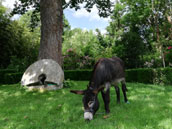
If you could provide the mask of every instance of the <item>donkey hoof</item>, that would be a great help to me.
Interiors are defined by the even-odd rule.
[[[105,119],[109,118],[109,115],[106,115],[102,117]]]
[[[106,114],[109,114],[110,112],[110,110],[108,110],[107,109]]]
[[[131,103],[128,101],[124,103],[129,104]]]

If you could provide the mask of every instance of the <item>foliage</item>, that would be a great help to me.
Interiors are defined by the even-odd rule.
[[[78,69],[82,68],[86,69],[84,68],[88,68],[92,67],[93,63],[94,65],[94,61],[93,58],[92,58],[88,56],[82,56],[77,53],[71,49],[68,49],[68,50],[65,56],[64,57],[64,63],[63,68],[66,70]]]
[[[124,60],[126,68],[138,68],[142,67],[155,68],[164,66],[171,66],[172,61],[171,50],[167,49],[172,43],[172,35],[171,8],[172,4],[169,0],[165,1],[153,0],[133,0],[135,1],[127,0],[118,0],[114,6],[114,7],[107,30],[107,34],[102,34],[97,28],[95,32],[78,29],[71,29],[67,19],[63,18],[64,27],[63,36],[63,57],[64,63],[63,67],[65,70],[74,69],[91,69],[92,67],[99,58],[117,56]],[[0,53],[2,62],[0,66],[2,68],[14,68],[19,70],[17,71],[22,71],[30,64],[37,59],[40,37],[40,23],[39,4],[39,0],[25,0],[27,1],[20,0],[21,3],[16,3],[13,13],[25,14],[17,21],[11,21],[9,16],[6,14],[6,10],[1,4],[0,13],[0,17],[3,21],[0,21],[0,38],[2,42],[1,46],[2,50]],[[93,6],[97,5],[100,16],[107,16],[111,12],[108,8],[113,4],[109,1],[99,1],[71,0],[69,1],[63,1],[63,8],[69,7],[77,9],[80,9],[80,4],[84,2],[83,6],[89,11]],[[30,25],[30,21],[37,21],[35,25]],[[30,5],[33,9],[32,11],[28,11]]]
[[[85,69],[92,68],[96,60],[102,57],[110,57],[112,56],[111,49],[110,47],[104,48],[100,42],[99,43],[99,39],[97,35],[92,32],[94,31],[84,31],[78,28],[75,29],[66,31],[64,34],[63,39],[64,39],[63,44],[64,65],[64,68],[65,70],[70,69]]]
[[[84,81],[92,79],[91,78],[91,76],[92,70],[66,70],[64,71],[65,77],[65,79],[75,80],[80,81],[80,80]]]
[[[143,62],[140,60],[142,60],[142,56],[144,53],[144,45],[139,35],[137,34],[139,33],[133,32],[127,32],[129,33],[124,33],[122,37],[121,41],[116,42],[117,49],[116,47],[115,51],[117,55],[117,56],[121,57],[121,59],[125,62],[126,68],[138,68],[143,66]],[[121,47],[122,50],[118,51]]]
[[[111,17],[111,21],[109,26],[107,27],[108,35],[111,40],[115,44],[113,48],[117,56],[121,57],[124,61],[126,65],[127,68],[135,68],[143,66],[142,57],[144,51],[145,46],[141,37],[139,26],[140,25],[136,25],[141,21],[136,19],[137,18],[135,13],[131,11],[131,12],[126,13],[127,5],[122,3],[117,2],[117,3],[115,6],[113,13]],[[122,17],[121,19],[119,18]]]
[[[142,69],[140,68],[138,69],[131,69],[127,70],[126,75],[126,81],[129,82],[135,82],[144,83],[153,84],[153,79],[154,77],[153,74],[154,76],[153,69],[149,68],[150,69],[146,68],[147,69],[143,68]]]
[[[116,104],[116,95],[115,91],[112,86],[110,95],[111,99],[110,106],[111,111],[107,119],[104,118],[105,114],[104,106],[102,98],[100,93],[98,96],[100,103],[100,107],[93,120],[89,122],[86,122],[83,117],[82,102],[82,96],[78,95],[71,94],[70,91],[72,89],[85,89],[88,82],[75,82],[76,86],[55,91],[41,93],[39,92],[27,92],[17,84],[13,85],[0,85],[0,117],[0,128],[10,129],[12,128],[23,129],[21,128],[30,129],[44,128],[49,129],[55,128],[64,129],[98,129],[115,129],[113,128],[132,129],[136,128],[139,129],[147,129],[154,128],[159,129],[163,128],[167,129],[172,127],[171,119],[172,113],[171,107],[172,105],[172,86],[167,86],[163,87],[163,86],[134,83],[127,83],[128,90],[127,94],[130,104],[123,103],[123,97],[121,93],[121,104]]]
[[[75,87],[77,84],[73,81],[69,79],[68,79],[63,82],[63,86],[64,88],[68,88]]]
[[[172,74],[172,72],[171,68],[165,67],[167,68],[162,69],[164,68],[153,69],[154,76],[153,81],[154,84],[166,85],[171,84],[172,80],[171,78]]]
[[[111,16],[111,20],[107,29],[107,34],[103,36],[97,28],[96,33],[97,40],[95,44],[99,48],[94,51],[95,55],[91,55],[89,56],[95,58],[95,62],[99,58],[104,57],[108,57],[117,56],[123,59],[127,68],[151,67],[161,67],[166,64],[164,64],[164,48],[170,45],[172,40],[171,40],[171,34],[172,22],[168,19],[172,17],[170,17],[168,12],[170,8],[171,4],[169,1],[161,2],[151,0],[151,1],[145,0],[147,1],[141,1],[139,0],[131,1],[128,0],[126,1],[121,0],[116,2],[113,12]],[[78,42],[83,42],[78,39],[72,34],[73,37],[77,39],[75,42],[78,50]],[[165,62],[169,65],[169,58],[165,58]],[[74,49],[75,53],[80,53],[76,50]],[[80,47],[83,48],[84,44]],[[74,47],[71,45],[71,49]],[[96,48],[95,46],[90,48]],[[70,47],[65,47],[69,49]],[[166,32],[166,28],[168,28]]]
[[[147,65],[143,65],[147,62],[152,63],[149,61],[154,60],[152,67],[161,67],[166,64],[164,64],[164,47],[168,46],[171,42],[171,33],[172,23],[170,19],[170,8],[172,5],[171,1],[164,1],[164,2],[156,0],[147,0],[143,1],[139,0],[132,1],[128,0],[119,0],[116,4],[113,11],[110,24],[107,28],[108,35],[110,40],[115,43],[114,47],[114,52],[118,56],[122,58],[126,63],[127,68],[145,67]]]
[[[79,55],[83,56],[86,55],[84,56],[90,55],[94,57],[97,53],[96,52],[98,48],[99,50],[98,41],[96,37],[93,33],[93,31],[84,31],[78,28],[75,29],[69,31],[71,32],[68,32],[68,35],[64,35],[63,50],[63,54],[69,50],[67,49],[72,49],[76,51]],[[92,45],[94,46],[91,46]]]
[[[24,22],[25,19],[25,22],[27,18],[23,18],[27,16],[26,15],[22,16],[20,21],[12,21],[6,12],[7,11],[0,11],[3,13],[0,16],[2,20],[0,22],[0,40],[1,42],[0,47],[2,48],[0,52],[1,56],[0,60],[1,60],[0,68],[16,68],[20,71],[22,71],[28,67],[32,62],[36,60],[38,51],[39,35],[39,30],[34,29],[36,30],[34,32],[30,32],[30,30],[27,26],[27,23]],[[22,18],[24,19],[22,23]],[[3,10],[3,5],[2,8]]]
[[[147,83],[152,84],[167,85],[171,85],[172,83],[172,77],[171,79],[172,73],[172,69],[167,67],[168,68],[158,68],[154,69],[152,68],[148,68],[130,69],[126,70],[126,81],[128,82],[132,82]],[[92,70],[65,70],[65,79],[76,80],[90,80],[91,78]]]
[[[105,17],[109,16],[111,12],[112,2],[109,0],[103,1],[91,0],[93,1],[83,0],[70,0],[68,1],[64,0],[62,1],[63,5],[62,4],[63,9],[64,9],[68,7],[73,8],[76,10],[80,9],[80,5],[84,3],[84,8],[89,12],[90,12],[94,5],[98,8],[98,12],[100,16]],[[32,28],[32,29],[36,27],[34,26],[37,26],[40,20],[39,15],[38,15],[40,12],[40,1],[38,0],[28,0],[22,1],[24,0],[19,0],[14,4],[15,8],[13,10],[11,14],[13,15],[15,14],[19,14],[23,15],[24,14],[32,8],[33,9],[33,13],[31,15],[31,20],[30,18],[31,24],[30,24]]]
[[[1,80],[0,78],[0,84],[15,84],[20,82],[21,80],[21,78],[23,74],[23,72],[18,72],[17,69],[0,69],[0,76]]]
[[[154,68],[149,68],[131,69],[126,71],[126,80],[127,82],[131,82],[148,83],[153,84],[164,85],[168,85],[172,84],[172,78],[171,80],[172,73],[172,69],[167,67],[165,68],[160,68],[152,69]]]
[[[165,53],[165,58],[167,63],[171,66],[172,66],[172,47],[170,46],[169,46]]]
[[[29,62],[27,57],[21,58],[23,59],[18,58],[15,56],[11,56],[10,59],[10,63],[7,68],[8,69],[14,69],[19,72],[21,71],[25,71],[26,69],[30,64],[30,62]]]
[[[19,72],[15,73],[7,73],[4,75],[4,79],[3,82],[4,80],[3,84],[13,84],[20,83],[23,73]]]
[[[11,73],[15,73],[18,72],[14,69],[0,69],[0,76],[1,80],[0,78],[0,84],[5,84],[5,74]]]
[[[0,37],[1,45],[0,43],[1,50],[0,52],[1,56],[0,58],[1,62],[0,66],[1,68],[6,66],[9,62],[10,61],[8,57],[8,55],[12,53],[11,50],[13,50],[12,48],[14,47],[13,43],[13,39],[12,41],[9,41],[9,35],[13,35],[16,34],[11,31],[12,28],[10,28],[10,22],[9,18],[6,14],[6,8],[2,6],[0,6],[0,20],[1,18],[0,23]]]
[[[171,79],[172,73],[172,68],[166,67],[168,68],[158,68],[154,69],[152,68],[148,68],[130,69],[126,70],[126,81],[129,82],[147,83],[150,84],[167,85],[171,85],[172,83],[172,77]],[[91,69],[86,69],[82,70],[64,70],[65,77],[64,86],[66,87],[70,87],[76,84],[72,81],[70,80],[81,81],[87,81],[91,79],[92,71]],[[7,70],[0,70],[0,78],[1,76],[0,84],[12,84],[20,82],[23,72],[17,72],[15,68],[15,70],[11,69]]]

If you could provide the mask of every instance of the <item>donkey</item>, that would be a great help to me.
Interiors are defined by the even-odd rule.
[[[127,102],[128,100],[126,95],[127,87],[126,89],[125,78],[124,64],[123,62],[120,58],[116,57],[112,57],[114,58],[105,58],[99,59],[97,63],[94,66],[94,68],[92,72],[92,75],[86,90],[71,90],[70,92],[77,94],[84,95],[82,100],[84,108],[84,119],[87,120],[92,120],[96,112],[99,108],[99,103],[97,95],[101,90],[102,97],[104,102],[106,114],[110,112],[109,106],[110,100],[110,88],[111,84],[115,87],[117,98],[117,103],[120,103],[120,90],[118,86],[118,84],[120,81],[122,85],[122,89],[124,97],[124,101]]]

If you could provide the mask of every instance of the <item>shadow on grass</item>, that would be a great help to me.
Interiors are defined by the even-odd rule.
[[[22,88],[18,85],[8,85],[0,86],[0,123],[0,128],[4,128],[31,129],[29,128],[36,129],[40,128],[53,129],[105,129],[148,129],[153,128],[160,129],[164,128],[167,129],[172,127],[172,87],[170,86],[166,87],[164,86],[148,85],[136,83],[128,83],[127,86],[129,90],[127,94],[130,104],[125,104],[123,101],[123,96],[121,91],[121,103],[119,104],[116,103],[116,94],[114,88],[111,88],[111,100],[110,107],[111,113],[106,119],[104,116],[104,105],[100,94],[99,93],[100,106],[99,110],[92,121],[88,123],[84,121],[83,116],[82,101],[82,96],[78,95],[71,94],[68,90],[75,89],[84,89],[89,82],[76,82],[78,86],[69,88],[56,91],[44,92],[45,93],[35,92],[27,92]]]
[[[130,88],[131,88],[129,93],[128,95],[131,103],[128,107],[128,110],[130,110],[128,115],[133,117],[135,122],[136,127],[149,128],[171,128],[172,126],[171,120],[172,110],[172,87],[169,87],[152,85],[138,84],[140,83],[136,84],[132,84]]]

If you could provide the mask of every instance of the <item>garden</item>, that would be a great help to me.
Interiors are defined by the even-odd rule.
[[[54,4],[52,0],[47,1],[43,0],[38,1],[32,0],[17,0],[13,9],[9,9],[2,4],[5,0],[0,0],[0,71],[0,129],[171,129],[172,127],[172,46],[172,18],[171,12],[172,4],[170,1],[148,0],[137,0],[133,1],[127,0],[117,0],[114,5],[111,0],[103,1],[64,0],[63,3]],[[110,91],[110,113],[106,115],[102,96],[98,92],[98,98],[100,102],[99,110],[96,113],[93,120],[89,121],[84,120],[84,109],[82,101],[82,95],[75,95],[70,93],[71,90],[75,90],[86,89],[90,80],[94,66],[99,59],[113,57],[118,57],[124,61],[125,65],[125,72],[128,103],[124,102],[121,85],[119,85],[120,89],[120,98],[121,102],[118,105],[115,89],[112,85]],[[43,90],[34,90],[30,91],[27,87],[21,85],[21,78],[28,67],[35,62],[44,59],[53,59],[59,66],[64,74],[63,88],[51,91]],[[102,17],[108,17],[109,21],[104,33],[99,29],[89,30],[73,27],[62,13],[64,9],[72,8],[76,10],[80,9],[80,7],[84,8],[89,12],[95,5],[98,10],[98,14]],[[21,15],[16,19],[12,19],[15,14]],[[86,6],[81,6],[84,1]],[[57,5],[63,5],[59,9]],[[51,8],[54,13],[50,13]],[[44,82],[47,76],[45,75]],[[57,22],[51,23],[53,21]]]

